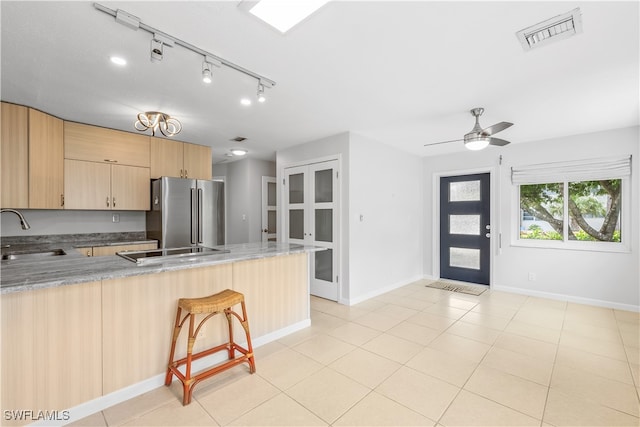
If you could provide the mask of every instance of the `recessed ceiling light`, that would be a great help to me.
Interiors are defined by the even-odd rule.
[[[242,98],[240,101],[241,104],[245,106],[248,106],[252,104],[251,100],[247,98]]]
[[[111,56],[110,59],[111,62],[117,65],[121,66],[125,66],[127,63],[127,62],[124,58],[116,56]]]
[[[254,5],[250,5],[249,12],[283,33],[285,33],[294,26],[309,16],[330,1],[328,0],[283,1],[281,0],[260,0]],[[251,4],[255,2],[247,2]]]
[[[230,151],[233,155],[238,156],[243,156],[247,154],[248,152],[247,150],[243,149],[231,149]]]

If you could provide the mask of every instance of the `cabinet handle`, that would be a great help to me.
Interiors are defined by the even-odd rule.
[[[117,160],[109,159],[104,159],[105,162],[113,163],[117,163]]]
[[[87,257],[90,257],[91,255],[91,251],[89,250],[87,250]]]
[[[60,206],[62,206],[63,208],[64,204],[64,194],[61,194],[61,199],[60,197],[61,202]]]
[[[112,205],[115,209],[116,205],[116,201],[114,196],[112,199]]]
[[[184,173],[183,169],[180,169],[180,178],[184,178]]]
[[[185,168],[184,173],[184,178],[188,178],[188,172]]]
[[[109,200],[109,196],[107,196],[106,199],[106,206],[109,207],[110,205]]]

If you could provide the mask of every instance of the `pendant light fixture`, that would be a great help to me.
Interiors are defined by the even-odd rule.
[[[156,131],[159,130],[161,134],[167,137],[171,137],[177,134],[181,131],[182,127],[181,123],[176,119],[171,117],[167,114],[161,112],[151,111],[149,112],[139,113],[137,116],[137,120],[134,125],[134,126],[138,131],[143,132],[149,129],[152,131],[152,136],[155,136]]]

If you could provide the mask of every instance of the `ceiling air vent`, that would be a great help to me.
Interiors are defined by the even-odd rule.
[[[236,142],[242,142],[246,140],[248,138],[244,137],[238,136],[232,139],[231,140],[231,141]]]
[[[554,41],[562,40],[582,32],[582,23],[580,10],[577,8],[571,11],[547,20],[519,31],[516,34],[525,51],[544,46]]]

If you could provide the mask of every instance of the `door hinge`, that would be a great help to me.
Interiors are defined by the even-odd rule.
[[[339,283],[339,276],[336,276],[336,283]]]
[[[340,178],[339,177],[339,171],[336,171],[336,179]]]
[[[283,185],[285,185],[285,178],[283,178]]]

